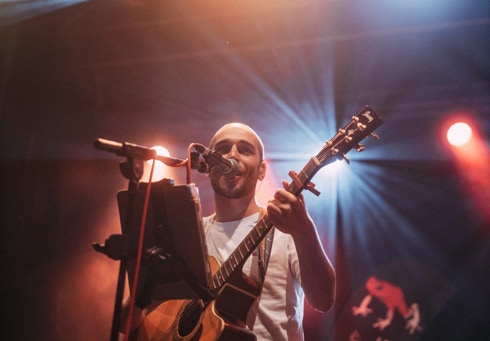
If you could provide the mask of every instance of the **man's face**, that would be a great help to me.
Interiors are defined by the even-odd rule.
[[[246,126],[239,124],[229,124],[220,129],[213,138],[211,144],[210,148],[219,153],[225,158],[237,160],[239,165],[237,175],[231,178],[225,178],[216,166],[210,171],[210,178],[212,186],[216,194],[228,198],[236,199],[254,195],[257,181],[263,179],[265,167],[262,160],[262,148],[257,136],[251,129]]]

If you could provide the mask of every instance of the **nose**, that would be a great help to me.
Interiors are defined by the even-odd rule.
[[[239,153],[237,145],[233,144],[235,145],[232,145],[227,155],[228,158],[234,158],[232,159],[238,160],[239,158]]]

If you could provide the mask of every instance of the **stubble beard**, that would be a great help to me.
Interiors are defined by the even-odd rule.
[[[211,184],[213,189],[216,194],[228,199],[238,199],[243,198],[250,195],[250,192],[255,190],[255,183],[248,178],[241,178],[238,182],[234,184],[228,183],[226,179],[218,172],[214,173],[216,174],[211,174]],[[253,187],[249,184],[253,184]]]

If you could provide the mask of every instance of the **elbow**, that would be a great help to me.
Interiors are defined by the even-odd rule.
[[[334,295],[325,295],[325,297],[314,305],[313,306],[314,309],[320,312],[325,313],[329,311],[332,307],[334,303],[335,299],[334,300]]]
[[[306,294],[306,298],[311,306],[316,310],[323,313],[328,312],[332,307],[334,303],[335,299],[335,294],[333,288],[331,289],[333,290],[324,291],[314,297],[310,297]]]
[[[313,300],[308,300],[313,308],[316,310],[324,313],[329,311],[333,306],[335,301],[336,281],[336,277],[334,272],[333,272],[328,282],[328,285],[324,285],[322,290],[317,291],[317,294]]]

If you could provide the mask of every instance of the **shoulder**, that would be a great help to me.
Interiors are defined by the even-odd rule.
[[[202,218],[202,228],[205,234],[207,234],[209,230],[212,225],[214,218],[214,213],[213,215],[207,216]]]
[[[288,234],[286,234],[276,229],[275,228],[272,246],[272,255],[275,257],[285,259],[288,263],[293,262],[297,257],[297,253],[293,238]]]
[[[274,238],[273,236],[274,243],[280,243],[284,245],[290,245],[294,246],[294,241],[291,235],[289,234],[284,233],[277,229],[274,229]]]
[[[214,214],[207,216],[202,218],[203,225],[205,226],[210,224],[214,218]]]

